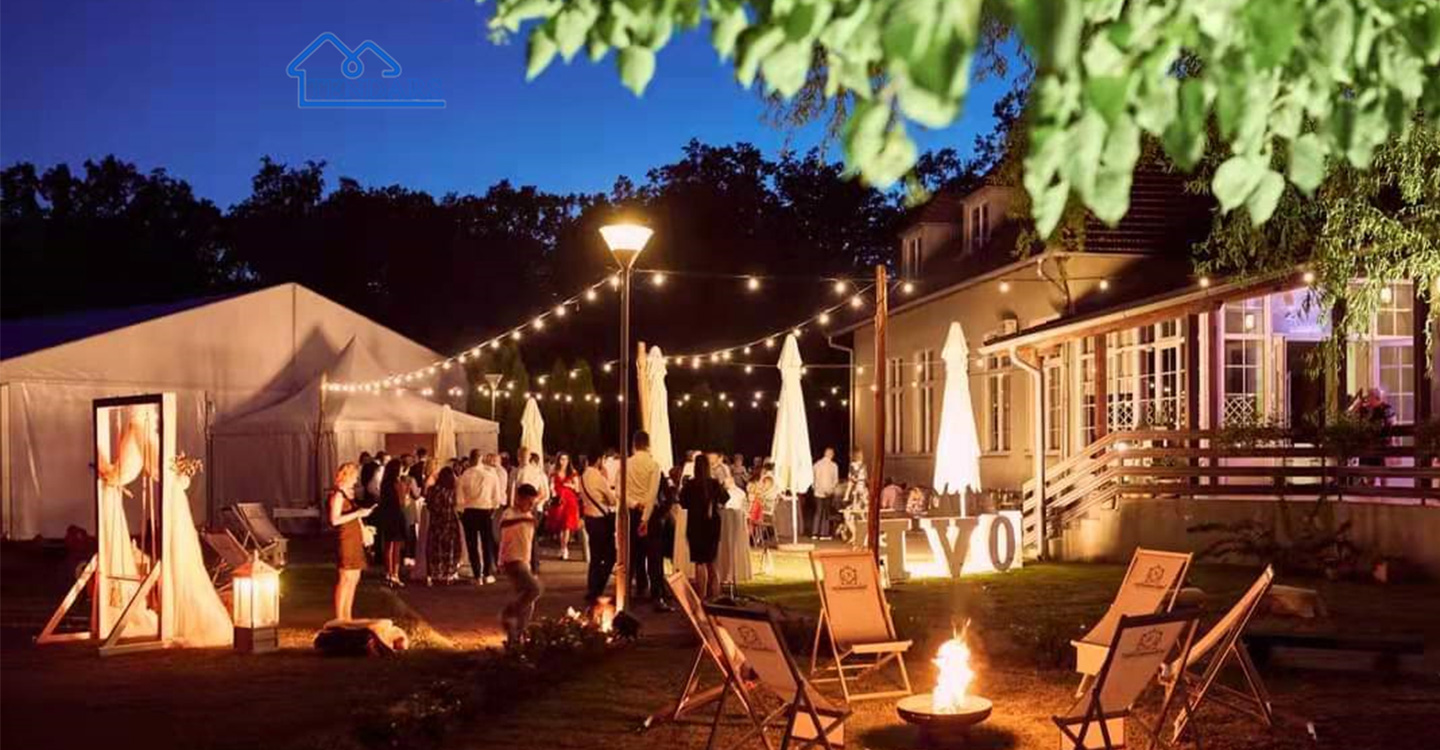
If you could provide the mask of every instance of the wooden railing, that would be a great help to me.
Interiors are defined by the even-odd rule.
[[[1386,432],[1386,438],[1343,460],[1330,450],[1304,443],[1285,431],[1254,432],[1237,441],[1236,434],[1212,431],[1148,430],[1110,433],[1061,461],[1047,466],[1045,488],[1046,518],[1052,529],[1085,513],[1090,508],[1124,499],[1315,499],[1323,494],[1335,500],[1426,504],[1440,499],[1440,470],[1411,446],[1401,444],[1413,437],[1413,428],[1397,427]],[[1022,485],[1025,545],[1038,545],[1035,480]]]

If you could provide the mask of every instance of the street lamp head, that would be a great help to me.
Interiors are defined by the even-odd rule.
[[[630,268],[653,235],[653,230],[642,225],[631,223],[619,223],[603,226],[599,230],[608,248],[623,268]]]

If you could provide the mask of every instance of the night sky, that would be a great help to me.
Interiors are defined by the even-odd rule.
[[[525,83],[523,39],[499,46],[488,42],[485,24],[494,8],[460,0],[353,0],[346,2],[155,0],[9,0],[0,32],[0,162],[31,161],[42,167],[114,154],[146,170],[162,166],[223,207],[244,198],[262,155],[293,163],[309,159],[329,161],[329,189],[344,174],[369,185],[396,183],[433,192],[478,192],[502,178],[555,191],[604,191],[622,174],[642,181],[646,169],[675,159],[691,137],[715,144],[749,141],[773,155],[788,145],[805,150],[821,141],[819,127],[788,135],[763,124],[759,97],[735,84],[731,69],[718,61],[703,32],[681,35],[661,54],[658,73],[642,100],[621,86],[611,56],[594,66],[582,55],[568,66],[557,63],[536,81]],[[293,57],[326,30],[353,47],[371,39],[403,64],[402,77],[437,85],[448,106],[437,110],[303,110],[297,107],[297,81],[284,72]],[[952,146],[967,153],[976,133],[991,128],[990,108],[1004,84],[990,80],[977,86],[961,122],[944,131],[921,133],[921,148]],[[339,68],[340,54],[326,49],[311,59],[317,68]]]

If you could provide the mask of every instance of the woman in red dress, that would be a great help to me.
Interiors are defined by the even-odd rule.
[[[554,471],[551,475],[553,504],[550,510],[548,521],[549,530],[558,536],[562,560],[568,560],[568,548],[572,533],[580,528],[579,487],[579,474],[571,463],[568,454],[558,453]]]

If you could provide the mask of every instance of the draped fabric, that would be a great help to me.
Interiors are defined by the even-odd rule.
[[[645,382],[646,393],[643,401],[647,414],[644,424],[648,425],[652,455],[662,471],[667,473],[674,467],[674,452],[668,413],[669,400],[667,387],[665,383],[667,372],[664,355],[660,347],[651,347],[646,357]]]
[[[945,365],[945,380],[938,440],[935,452],[933,484],[940,493],[963,492],[967,489],[977,492],[981,489],[979,437],[974,414],[968,371],[968,348],[961,325],[952,321],[941,355]],[[961,502],[962,514],[966,505]]]
[[[534,398],[530,397],[526,402],[521,418],[521,430],[520,447],[528,450],[530,454],[542,456],[542,464],[544,455],[543,442],[544,422],[538,404]]]

